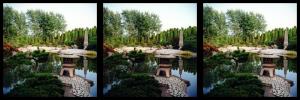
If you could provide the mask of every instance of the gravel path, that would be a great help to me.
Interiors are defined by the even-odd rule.
[[[175,97],[188,97],[187,93],[186,92],[187,87],[186,83],[177,77],[171,76],[169,78],[165,77],[158,76],[152,75],[155,79],[159,81],[160,84],[167,84],[169,86],[168,93],[171,93],[169,94]]]
[[[263,76],[259,76],[257,75],[260,81],[261,79],[262,83],[267,84],[273,85],[272,86],[272,91],[274,96],[281,97],[289,97],[290,95],[290,85],[287,81],[280,77],[276,76],[272,78],[271,77]]]
[[[73,78],[65,76],[59,76],[57,75],[59,79],[60,80],[64,83],[67,84],[71,84],[72,86],[72,91],[69,92],[72,92],[73,95],[79,97],[88,97],[92,96],[90,94],[90,84],[82,78],[75,75]]]

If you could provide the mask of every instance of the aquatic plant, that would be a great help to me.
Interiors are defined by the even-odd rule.
[[[88,50],[90,51],[86,51],[85,56],[91,58],[96,58],[97,56],[97,52],[96,51],[92,51]]]
[[[189,51],[181,51],[176,54],[184,58],[189,58],[193,57],[193,52]]]
[[[297,58],[297,52],[295,51],[287,51],[285,54],[285,56],[289,58],[294,58],[292,59]]]

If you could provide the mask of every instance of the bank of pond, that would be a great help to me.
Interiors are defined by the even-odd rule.
[[[159,64],[158,60],[153,53],[144,53],[141,51],[137,51],[133,50],[135,51],[130,51],[127,55],[123,53],[115,53],[110,56],[104,57],[104,78],[103,82],[104,86],[103,91],[103,95],[107,97],[197,97],[197,57],[183,58],[185,57],[178,56],[171,60],[170,61],[171,66],[170,69],[166,68],[166,70],[170,70],[170,77],[167,77],[168,72],[157,74],[157,69],[159,68]],[[185,83],[186,80],[190,83]]]
[[[236,50],[231,52],[217,52],[210,55],[204,57],[204,71],[203,92],[205,96],[230,97],[270,97],[268,96],[275,97],[297,97],[297,59],[295,56],[291,57],[283,55],[280,56],[272,61],[276,65],[275,70],[274,77],[267,76],[271,73],[260,75],[262,67],[262,59],[258,53],[245,52],[244,50]],[[286,85],[282,85],[278,87],[276,85],[282,84],[286,82]],[[283,91],[287,91],[289,93],[283,93]],[[286,88],[287,86],[287,90],[281,90]]]
[[[71,74],[64,71],[64,75],[60,76],[61,71],[63,62],[63,58],[59,57],[59,54],[55,53],[49,53],[42,50],[37,50],[32,52],[16,52],[12,55],[4,57],[4,64],[3,75],[6,77],[3,77],[3,92],[4,96],[27,97],[66,97],[66,84],[60,79],[66,75],[70,75]],[[89,80],[93,82],[90,86],[88,95],[85,96],[96,97],[97,95],[97,63],[96,58],[91,58],[83,56],[78,57],[80,58],[75,59],[74,64],[76,65],[74,69],[75,78],[79,77],[84,80]],[[71,95],[75,97],[77,95]],[[68,84],[71,85],[72,90],[72,84]]]

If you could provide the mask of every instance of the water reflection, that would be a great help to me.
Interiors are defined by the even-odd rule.
[[[170,74],[181,78],[190,82],[190,86],[187,87],[187,92],[190,97],[196,97],[197,95],[197,58],[189,58],[177,57],[171,62],[172,64],[171,70]],[[121,65],[120,68],[119,66],[120,69],[110,69],[109,66],[106,70],[105,68],[103,75],[104,74],[103,94],[106,94],[111,88],[112,84],[117,84],[121,80],[120,77],[122,73],[121,69]],[[150,54],[146,56],[146,59],[140,67],[143,67],[143,70],[139,70],[142,72],[146,72],[150,74],[156,74],[156,69],[159,68],[158,65],[158,60],[155,56]]]
[[[288,62],[287,57],[284,57],[283,64],[284,62],[284,78],[286,78],[287,70]]]
[[[85,56],[83,61],[84,65],[84,68],[83,66],[84,72],[84,78],[86,79],[87,70],[88,62],[87,58]]]
[[[178,61],[179,65],[179,72],[180,78],[181,78],[183,67],[183,61],[181,57],[180,56]]]
[[[290,92],[291,96],[296,97],[297,95],[297,59],[291,59],[287,57],[283,56],[276,60],[273,61],[276,63],[275,75],[278,75],[283,77],[289,80],[292,80],[294,84],[295,85],[291,86]],[[210,90],[212,90],[216,84],[223,84],[221,83],[225,80],[222,77],[223,74],[230,73],[231,71],[228,71],[228,67],[229,69],[230,70],[232,67],[232,65],[221,65],[214,68],[215,69],[210,69],[208,68],[204,69],[204,80],[203,85],[204,85],[203,89],[203,93],[206,94],[210,92]],[[242,64],[243,68],[237,72],[248,73],[253,73],[258,74],[261,68],[261,61],[257,54],[253,53],[254,54],[250,54],[249,57],[250,59],[246,62]]]
[[[75,75],[78,75],[86,78],[87,79],[92,80],[94,84],[91,86],[90,93],[93,97],[97,96],[97,73],[96,69],[97,65],[97,60],[95,59],[91,59],[87,57],[80,57],[76,62]],[[3,82],[3,93],[6,94],[13,88],[16,83],[20,83],[21,82],[25,79],[26,75],[32,72],[32,66],[28,66],[24,65],[25,66],[19,66],[13,69],[5,69],[4,73],[3,73],[5,77],[3,77],[4,81]],[[58,55],[56,54],[50,54],[49,57],[48,61],[39,65],[40,66],[38,72],[47,73],[59,74],[61,68],[62,62],[62,58],[58,57]]]

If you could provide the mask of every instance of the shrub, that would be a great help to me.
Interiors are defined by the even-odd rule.
[[[216,48],[215,46],[204,43],[203,46],[203,55],[207,57],[207,56],[211,56],[214,51],[217,52],[218,52],[217,46]]]
[[[235,74],[231,76],[222,84],[215,85],[217,86],[207,94],[207,96],[220,97],[262,97],[264,94],[263,85],[262,83],[257,77],[250,74],[246,74],[242,73],[243,74]]]
[[[130,77],[120,81],[122,82],[118,85],[113,85],[112,88],[105,96],[116,97],[160,97],[161,95],[161,91],[159,88],[160,86],[157,80],[154,79],[154,77],[149,76],[145,74],[132,74],[128,76]]]
[[[12,56],[14,50],[15,51],[17,52],[19,50],[15,48],[11,45],[6,43],[3,44],[3,45],[3,56],[5,57]]]
[[[119,53],[116,53],[108,57],[104,58],[103,62],[105,67],[108,68],[106,67],[113,68],[119,65],[129,65],[129,63],[128,63],[126,58],[123,58],[123,55]]]
[[[15,68],[16,66],[25,65],[31,65],[32,64],[30,60],[30,59],[27,58],[26,53],[20,52],[15,55],[11,57],[9,57],[5,62],[4,60],[6,67],[10,67]]]
[[[231,65],[231,62],[229,58],[228,58],[226,53],[219,52],[221,53],[218,53],[210,57],[205,57],[203,61],[204,61],[204,67],[213,68],[217,67],[216,66],[222,65],[226,64],[224,65]]]
[[[245,50],[238,50],[240,49],[236,50],[231,53],[232,57],[232,59],[233,59],[237,62],[246,62],[248,59],[249,53],[245,52]]]
[[[131,60],[135,63],[143,62],[145,60],[146,54],[141,51],[142,50],[136,51],[138,50],[132,50],[134,51],[130,51],[128,54],[128,56],[130,59]]]
[[[12,91],[7,94],[7,96],[22,97],[62,97],[64,94],[63,83],[56,77],[46,73],[38,73],[33,75],[29,78],[22,84],[17,85]]]
[[[239,70],[239,65],[238,67],[239,63],[243,63],[247,61],[249,56],[249,53],[247,52],[244,51],[246,50],[238,50],[240,49],[233,51],[231,54],[232,57],[230,58],[232,59],[236,62],[235,63],[236,70]]]
[[[40,62],[44,62],[48,60],[49,53],[45,52],[45,50],[36,50],[32,52],[32,56],[35,61]]]

